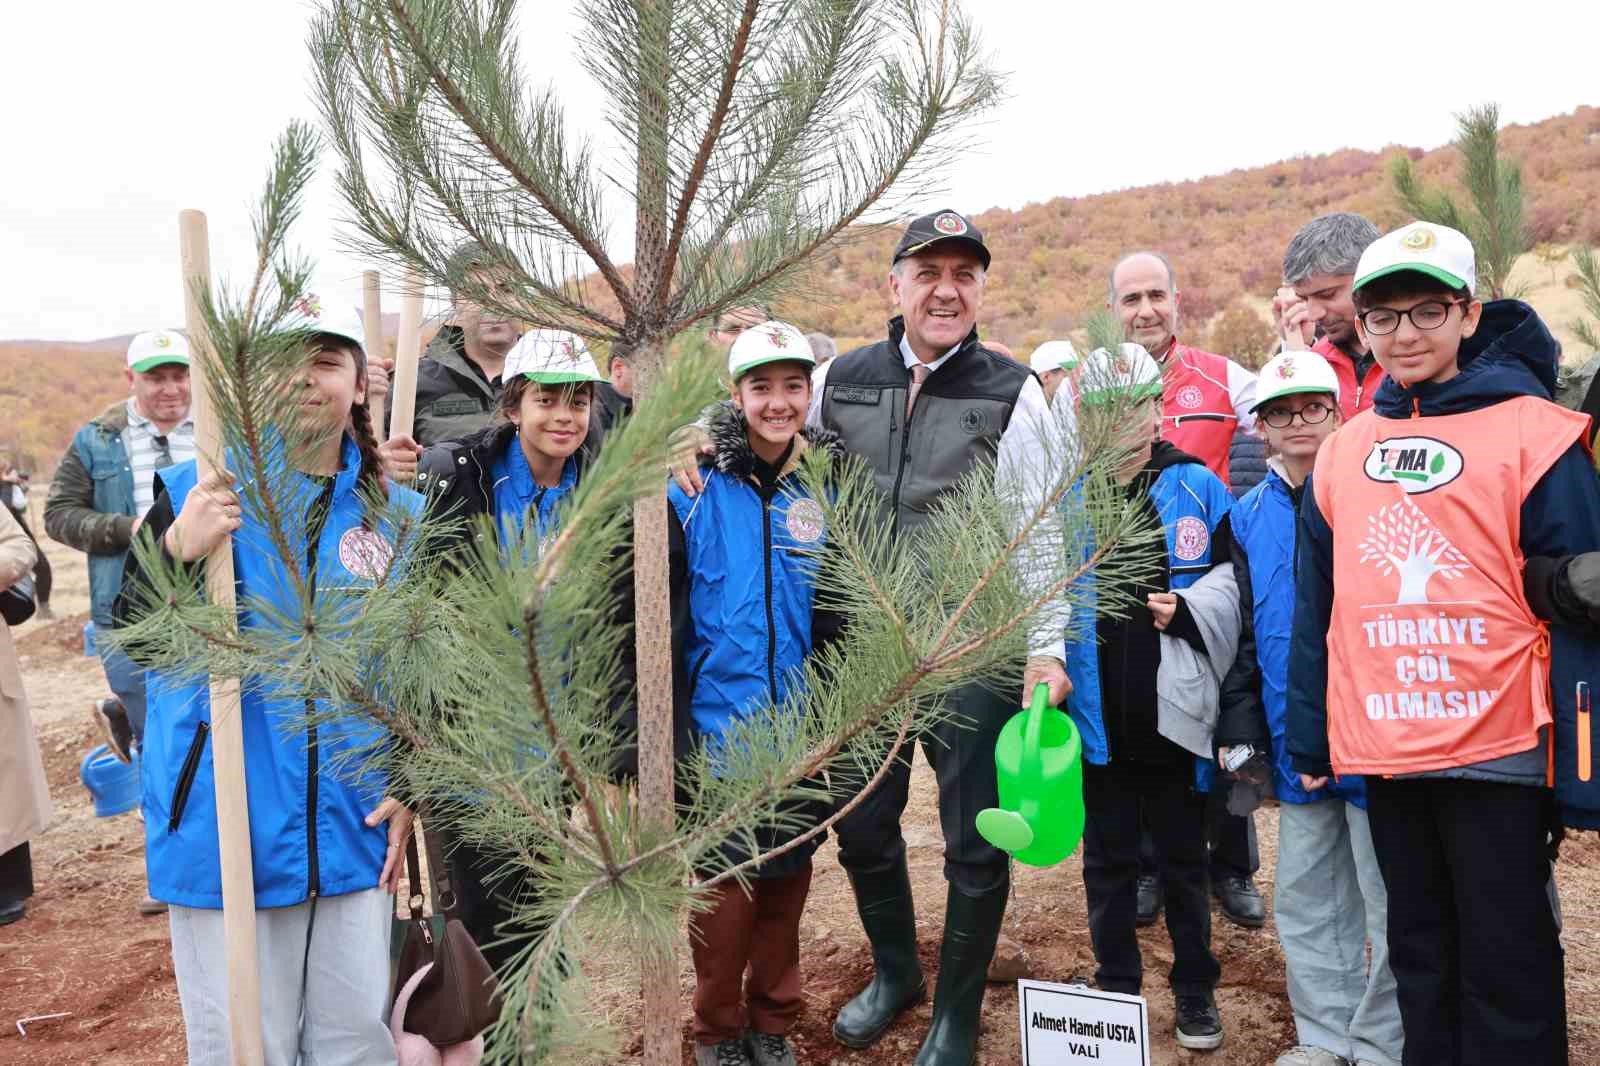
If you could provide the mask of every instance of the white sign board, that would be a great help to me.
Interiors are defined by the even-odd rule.
[[[1147,1008],[1143,997],[1104,992],[1075,985],[1071,986],[1023,979],[1017,983],[1023,1066],[1150,1066]]]

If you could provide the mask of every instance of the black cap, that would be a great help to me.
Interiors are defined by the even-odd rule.
[[[980,260],[986,270],[990,265],[991,255],[983,241],[982,233],[969,219],[954,210],[942,210],[916,218],[906,229],[896,249],[892,262],[897,263],[902,259],[921,252],[937,243],[946,242],[958,242],[967,246]]]

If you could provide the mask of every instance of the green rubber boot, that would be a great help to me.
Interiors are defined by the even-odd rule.
[[[864,1050],[878,1040],[901,1012],[922,1002],[926,996],[926,983],[917,954],[915,917],[908,869],[903,857],[899,865],[890,871],[869,874],[849,873],[861,921],[871,945],[875,972],[866,988],[842,1007],[833,1026],[834,1038],[847,1047]]]
[[[914,1062],[915,1066],[974,1066],[979,1038],[981,1010],[989,965],[996,946],[1009,894],[1008,883],[980,896],[970,896],[950,885],[932,1022]]]

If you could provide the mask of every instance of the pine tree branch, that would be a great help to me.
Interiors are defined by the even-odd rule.
[[[662,266],[654,291],[648,295],[650,306],[659,312],[665,308],[680,249],[694,203],[712,153],[720,138],[729,112],[734,90],[749,47],[751,31],[761,0],[746,0],[740,23],[734,36],[718,93],[697,151],[681,192],[664,253]]]
[[[463,122],[496,161],[555,221],[572,239],[601,273],[628,318],[635,317],[638,311],[631,289],[600,243],[589,233],[529,174],[519,164],[468,102],[460,89],[427,48],[427,41],[411,18],[403,0],[388,0],[389,10],[431,80],[459,120]]]

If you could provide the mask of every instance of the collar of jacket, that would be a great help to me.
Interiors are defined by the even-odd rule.
[[[754,475],[756,457],[749,444],[749,427],[743,413],[728,403],[713,418],[707,430],[715,455],[710,462],[721,472],[740,479],[751,479]],[[811,448],[825,448],[835,460],[841,455],[838,435],[826,429],[806,427],[797,434],[793,448],[779,475],[780,479],[788,477],[797,469],[805,452]]]
[[[900,343],[905,333],[904,315],[897,315],[888,320],[887,326],[888,336],[891,346],[898,355]],[[962,355],[979,346],[979,336],[975,325],[959,346],[955,355]]]
[[[126,405],[127,397],[112,405],[91,421],[100,431],[109,435],[119,435],[128,428],[129,422]]]
[[[454,376],[467,382],[486,395],[493,396],[494,386],[486,377],[466,356],[464,342],[464,332],[457,326],[447,325],[442,327],[429,345],[426,356],[446,369]]]

